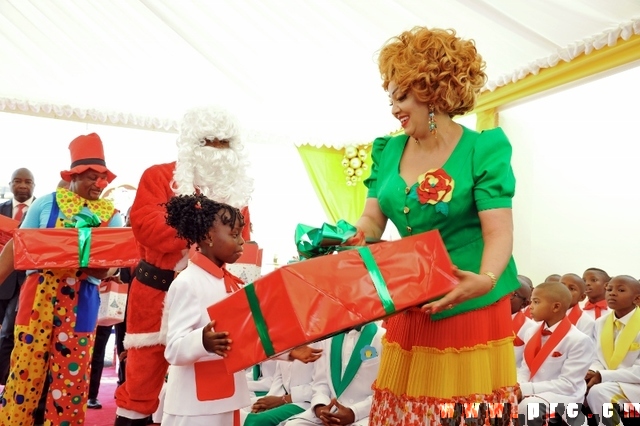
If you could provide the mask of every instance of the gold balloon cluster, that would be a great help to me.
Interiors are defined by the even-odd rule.
[[[345,153],[341,163],[344,169],[344,172],[346,176],[346,184],[349,186],[355,186],[357,182],[362,180],[363,173],[368,169],[368,165],[364,162],[368,159],[368,154],[366,150],[366,146],[355,146],[351,145],[345,147]]]

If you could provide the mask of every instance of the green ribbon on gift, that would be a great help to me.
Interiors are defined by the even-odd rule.
[[[274,347],[269,335],[268,328],[265,321],[264,316],[261,310],[259,301],[257,297],[253,283],[252,283],[242,287],[247,298],[257,331],[265,353],[269,357],[275,355]]]
[[[393,314],[396,311],[394,303],[389,291],[387,285],[369,248],[365,246],[366,247],[358,247],[357,249],[368,271],[378,295],[379,298],[387,315]]]
[[[79,263],[79,267],[87,267],[89,264],[91,241],[92,234],[91,233],[91,228],[95,227],[99,227],[101,223],[99,218],[95,215],[77,214],[79,215],[74,216],[74,221],[70,223],[68,222],[65,223],[65,228],[73,228],[78,229],[78,241]]]
[[[385,281],[369,247],[357,247],[356,249],[360,255],[367,270],[371,278],[380,300],[387,315],[395,314],[396,308]],[[269,331],[256,294],[254,284],[252,283],[245,286],[243,289],[248,301],[256,329],[264,351],[268,358],[275,355],[275,350],[269,334]]]
[[[349,249],[353,247],[346,247],[342,246],[348,239],[356,235],[357,229],[356,227],[343,220],[339,220],[336,225],[323,224],[321,228],[315,228],[307,225],[297,224],[295,232],[295,243],[300,256],[306,258],[310,258],[328,254],[337,251]]]

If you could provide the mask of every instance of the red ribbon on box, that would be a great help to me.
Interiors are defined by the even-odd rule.
[[[0,252],[4,246],[13,236],[14,231],[20,226],[20,222],[12,219],[3,215],[0,215]]]
[[[78,229],[50,228],[52,229],[20,229],[14,232],[14,266],[16,270],[74,268],[80,267],[80,262],[78,248]],[[132,230],[128,228],[114,228],[102,227],[91,229],[91,241],[88,268],[103,268],[135,266],[139,260],[139,255]]]
[[[452,290],[457,283],[451,262],[438,231],[433,231],[395,241],[375,244],[361,250],[349,250],[284,266],[267,275],[208,308],[209,315],[216,323],[216,331],[228,331],[234,347],[225,359],[227,372],[234,373],[298,346],[326,338],[348,329],[377,320],[438,298]],[[365,266],[365,262],[374,264]]]

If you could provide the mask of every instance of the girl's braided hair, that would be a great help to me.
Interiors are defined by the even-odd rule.
[[[223,225],[233,227],[238,218],[242,227],[245,224],[243,216],[239,210],[229,205],[223,203],[219,203],[199,194],[193,195],[181,195],[172,197],[165,205],[167,213],[166,218],[166,224],[177,230],[177,235],[187,241],[187,247],[205,240],[208,233],[214,222],[217,217]]]

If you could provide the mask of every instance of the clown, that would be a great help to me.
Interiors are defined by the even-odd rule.
[[[16,342],[11,358],[11,369],[1,401],[0,425],[29,425],[46,423],[50,425],[84,425],[90,362],[100,300],[98,284],[117,270],[81,268],[77,269],[47,269],[27,272],[27,278],[22,287],[15,327]],[[68,188],[59,188],[53,193],[34,200],[20,228],[61,228],[75,225],[77,221],[88,216],[98,218],[101,226],[122,227],[122,218],[110,201],[100,198],[102,191],[116,176],[106,167],[102,143],[98,135],[94,133],[75,138],[69,146],[72,164],[69,170],[61,172],[61,178],[70,184]],[[13,242],[9,241],[0,258],[0,283],[13,269]],[[46,413],[42,411],[42,405],[46,406]]]
[[[152,166],[143,173],[130,214],[131,225],[138,244],[141,260],[135,271],[136,275],[130,287],[127,311],[127,333],[124,344],[128,350],[126,382],[118,388],[116,426],[131,426],[146,425],[148,416],[155,412],[168,365],[164,355],[166,336],[166,320],[163,316],[163,306],[166,294],[177,272],[186,267],[188,255],[186,240],[179,238],[175,230],[166,224],[166,209],[162,205],[175,195],[187,195],[197,192],[217,201],[242,209],[246,225],[243,232],[243,239],[249,240],[249,216],[246,208],[253,188],[253,181],[247,174],[248,165],[239,136],[239,128],[234,118],[225,110],[215,107],[194,108],[186,113],[181,124],[177,142],[178,158],[176,162]]]

